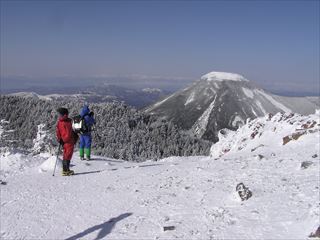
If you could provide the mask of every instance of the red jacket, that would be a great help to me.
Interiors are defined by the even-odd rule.
[[[64,143],[68,143],[75,144],[76,142],[78,137],[77,134],[74,133],[72,127],[72,121],[67,115],[63,115],[65,116],[60,117],[57,123],[56,130],[56,132],[57,140],[60,142],[61,139]]]

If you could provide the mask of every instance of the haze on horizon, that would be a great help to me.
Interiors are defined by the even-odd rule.
[[[306,92],[316,95],[320,93],[319,72],[319,1],[305,1],[172,1],[9,1],[0,1],[1,15],[0,49],[1,61],[1,87],[5,88],[13,78],[16,84],[32,80],[41,85],[50,85],[53,79],[62,78],[67,87],[75,78],[80,80],[98,78],[109,78],[113,76],[132,76],[127,81],[143,78],[146,83],[166,80],[165,85],[175,81],[188,82],[198,79],[204,74],[211,71],[222,71],[238,73],[267,89],[280,92]]]

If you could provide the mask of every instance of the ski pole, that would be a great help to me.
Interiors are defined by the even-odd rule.
[[[57,150],[57,155],[55,164],[53,174],[52,176],[54,176],[56,168],[56,167],[58,160],[59,153],[61,148],[61,144],[59,144],[58,151]]]

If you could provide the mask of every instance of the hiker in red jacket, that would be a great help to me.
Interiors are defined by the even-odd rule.
[[[68,116],[68,110],[65,108],[60,108],[57,110],[59,114],[59,117],[56,128],[56,136],[58,141],[63,147],[63,168],[62,175],[65,176],[73,175],[74,171],[70,169],[70,161],[72,157],[74,148],[75,143],[76,144],[78,137],[78,135],[73,132],[72,125],[72,121]]]

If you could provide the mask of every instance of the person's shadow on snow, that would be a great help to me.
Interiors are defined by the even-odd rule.
[[[65,240],[74,240],[79,239],[95,231],[100,230],[97,236],[94,240],[97,240],[102,239],[110,233],[116,224],[118,222],[132,215],[132,213],[126,213],[118,216],[119,217],[109,219],[108,221],[98,225],[92,227],[87,229],[82,232],[68,238]]]

